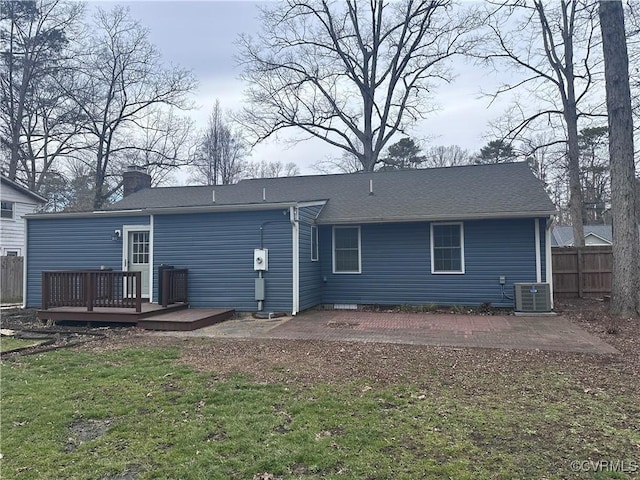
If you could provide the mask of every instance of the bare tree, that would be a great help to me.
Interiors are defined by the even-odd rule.
[[[242,174],[246,178],[267,178],[288,177],[300,175],[299,167],[294,162],[289,162],[285,164],[279,161],[269,162],[263,160],[261,161],[251,162],[247,163]]]
[[[127,155],[120,167],[124,169],[131,165],[144,167],[151,176],[153,185],[165,184],[173,171],[182,166],[190,165],[194,157],[195,143],[193,136],[193,121],[187,117],[178,115],[175,109],[167,109],[161,106],[156,108],[150,108],[150,112],[139,122],[140,131],[134,131],[131,139],[126,147]]]
[[[93,208],[100,209],[120,186],[121,182],[113,177],[119,177],[121,164],[138,148],[129,142],[142,130],[145,119],[159,108],[188,108],[186,97],[196,85],[190,72],[177,68],[167,69],[162,66],[160,55],[148,39],[148,32],[137,22],[130,18],[127,9],[117,6],[110,11],[98,10],[95,16],[89,42],[77,56],[76,70],[83,83],[77,90],[67,92],[81,108],[86,121],[84,134],[87,140],[87,155],[83,158],[93,171],[94,195]],[[166,166],[172,168],[170,161]]]
[[[546,130],[538,132],[533,130],[529,135],[520,135],[519,140],[515,145],[514,150],[519,157],[526,158],[530,164],[535,175],[547,185],[554,180],[558,173],[565,177],[564,172],[566,172],[566,151],[563,143],[554,142],[554,137],[553,133]]]
[[[592,113],[592,109],[587,107],[588,94],[594,82],[595,46],[597,42],[597,33],[595,5],[587,0],[562,0],[552,3],[539,0],[528,2],[507,0],[493,3],[487,23],[493,41],[485,43],[485,49],[481,57],[500,69],[506,64],[523,73],[524,77],[512,83],[505,84],[497,90],[496,96],[524,88],[537,101],[527,103],[536,105],[536,109],[532,111],[519,104],[520,118],[504,137],[510,139],[516,138],[529,127],[541,119],[551,122],[554,117],[562,120],[559,130],[565,134],[560,140],[566,143],[570,211],[576,245],[583,245],[584,235],[582,215],[583,205],[580,175],[578,133],[578,122],[581,117]]]
[[[426,153],[425,166],[434,168],[464,165],[470,163],[470,156],[468,151],[457,145],[453,145],[445,146],[441,145],[429,148]]]
[[[637,316],[640,312],[640,252],[637,222],[635,212],[635,202],[636,188],[633,139],[633,126],[627,48],[625,36],[623,7],[621,1],[601,0],[599,4],[599,15],[602,34],[606,82],[612,193],[613,235],[613,265],[611,310],[614,314],[626,316]]]
[[[610,183],[608,149],[608,127],[591,127],[580,130],[579,138],[581,173],[581,182],[584,200],[584,209],[583,218],[586,223],[598,223],[603,221],[603,215],[610,201]]]
[[[33,87],[36,95],[35,101],[30,104],[23,123],[23,137],[18,175],[32,191],[39,192],[44,188],[47,181],[47,174],[50,170],[57,171],[64,166],[68,157],[74,155],[83,148],[83,144],[81,134],[83,117],[79,109],[63,92],[59,87],[64,83],[68,89],[73,88],[74,79],[73,73],[65,69],[50,81],[40,82]]]
[[[629,61],[629,75],[634,128],[634,144],[635,150],[634,154],[636,171],[640,169],[640,70],[640,6],[636,0],[625,0],[624,5],[625,24],[626,28],[628,53]],[[637,213],[640,220],[640,208]],[[638,201],[640,206],[640,198]],[[640,196],[640,190],[638,194]]]
[[[248,152],[247,143],[238,132],[234,131],[229,121],[227,121],[222,111],[219,100],[216,100],[208,121],[207,127],[200,140],[196,155],[191,167],[192,174],[190,178],[193,182],[207,185],[228,184],[236,183],[241,178],[246,165],[244,159]]]
[[[353,0],[339,1],[289,0],[275,7],[262,10],[263,33],[255,40],[242,35],[240,62],[244,68],[242,78],[251,84],[246,94],[249,104],[240,118],[258,142],[285,129],[295,128],[307,138],[318,138],[356,157],[365,171],[373,171],[384,148],[393,136],[435,109],[432,91],[438,82],[449,80],[448,60],[455,55],[468,52],[475,40],[470,34],[475,27],[473,17],[463,17],[461,9],[454,8],[452,0],[429,0],[394,2],[371,0],[367,2]]]
[[[316,163],[312,168],[316,171],[322,174],[349,173],[354,173],[361,172],[363,168],[362,164],[356,156],[350,153],[345,151],[339,158],[326,158]]]
[[[0,140],[3,150],[7,151],[6,173],[10,179],[23,181],[31,190],[40,191],[47,174],[59,158],[74,151],[79,119],[77,109],[68,101],[59,83],[69,84],[74,78],[68,71],[69,45],[79,34],[83,5],[56,0],[0,1],[1,22],[0,35],[1,48],[0,77]]]

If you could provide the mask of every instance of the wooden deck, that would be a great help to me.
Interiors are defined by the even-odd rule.
[[[142,328],[150,330],[158,330],[181,331],[194,330],[219,323],[233,317],[235,311],[232,309],[211,309],[197,308],[178,311],[166,312],[145,318],[139,321],[137,325]]]
[[[149,303],[142,303],[142,311],[138,313],[133,308],[116,308],[96,307],[90,312],[84,307],[57,307],[37,311],[37,319],[55,322],[64,321],[134,324],[142,328],[152,330],[182,331],[193,330],[218,323],[232,317],[236,311],[232,309],[190,309],[188,303],[178,303],[165,306]]]

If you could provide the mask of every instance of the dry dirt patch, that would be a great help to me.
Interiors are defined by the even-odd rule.
[[[69,436],[67,440],[66,453],[72,453],[76,451],[80,445],[95,440],[105,434],[111,425],[111,419],[103,419],[99,420],[95,419],[89,419],[87,420],[81,420],[74,423],[69,427]]]
[[[77,347],[93,351],[103,351],[134,347],[179,347],[181,352],[180,361],[197,370],[213,372],[222,378],[236,374],[247,374],[256,381],[311,384],[320,383],[336,383],[359,378],[383,384],[405,382],[426,383],[432,381],[435,376],[443,382],[455,382],[475,389],[480,380],[497,374],[506,381],[510,377],[517,378],[525,371],[540,371],[550,366],[561,368],[581,380],[586,390],[593,391],[604,388],[611,388],[625,392],[640,390],[640,320],[615,318],[606,313],[607,304],[597,300],[560,301],[555,307],[563,316],[616,348],[623,355],[609,355],[535,351],[442,347],[346,342],[330,342],[310,340],[236,339],[218,339],[178,338],[152,335],[136,328],[110,328],[92,329],[82,328],[83,332],[100,332],[105,335],[103,339]],[[16,318],[3,316],[3,326],[31,325],[28,311],[19,311]],[[483,388],[491,388],[491,382],[485,382]]]

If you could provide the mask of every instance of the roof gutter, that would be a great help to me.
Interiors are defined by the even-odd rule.
[[[495,219],[547,217],[557,214],[557,211],[540,211],[538,212],[510,212],[463,215],[456,214],[424,216],[414,216],[387,218],[383,217],[361,217],[329,219],[318,219],[317,223],[330,225],[343,224],[387,223],[415,222],[434,221],[448,221],[455,220],[459,221],[472,220]]]
[[[278,203],[243,204],[231,205],[214,205],[183,207],[169,207],[122,210],[105,210],[89,212],[46,213],[44,214],[31,214],[27,216],[30,219],[57,218],[78,218],[101,217],[130,216],[171,214],[192,213],[221,212],[254,211],[275,210],[289,208],[298,204],[294,202],[282,202]]]

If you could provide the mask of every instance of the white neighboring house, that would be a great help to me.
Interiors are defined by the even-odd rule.
[[[22,216],[35,212],[46,203],[46,199],[11,180],[5,177],[0,175],[0,254],[3,256],[24,256],[25,234],[25,222]]]

